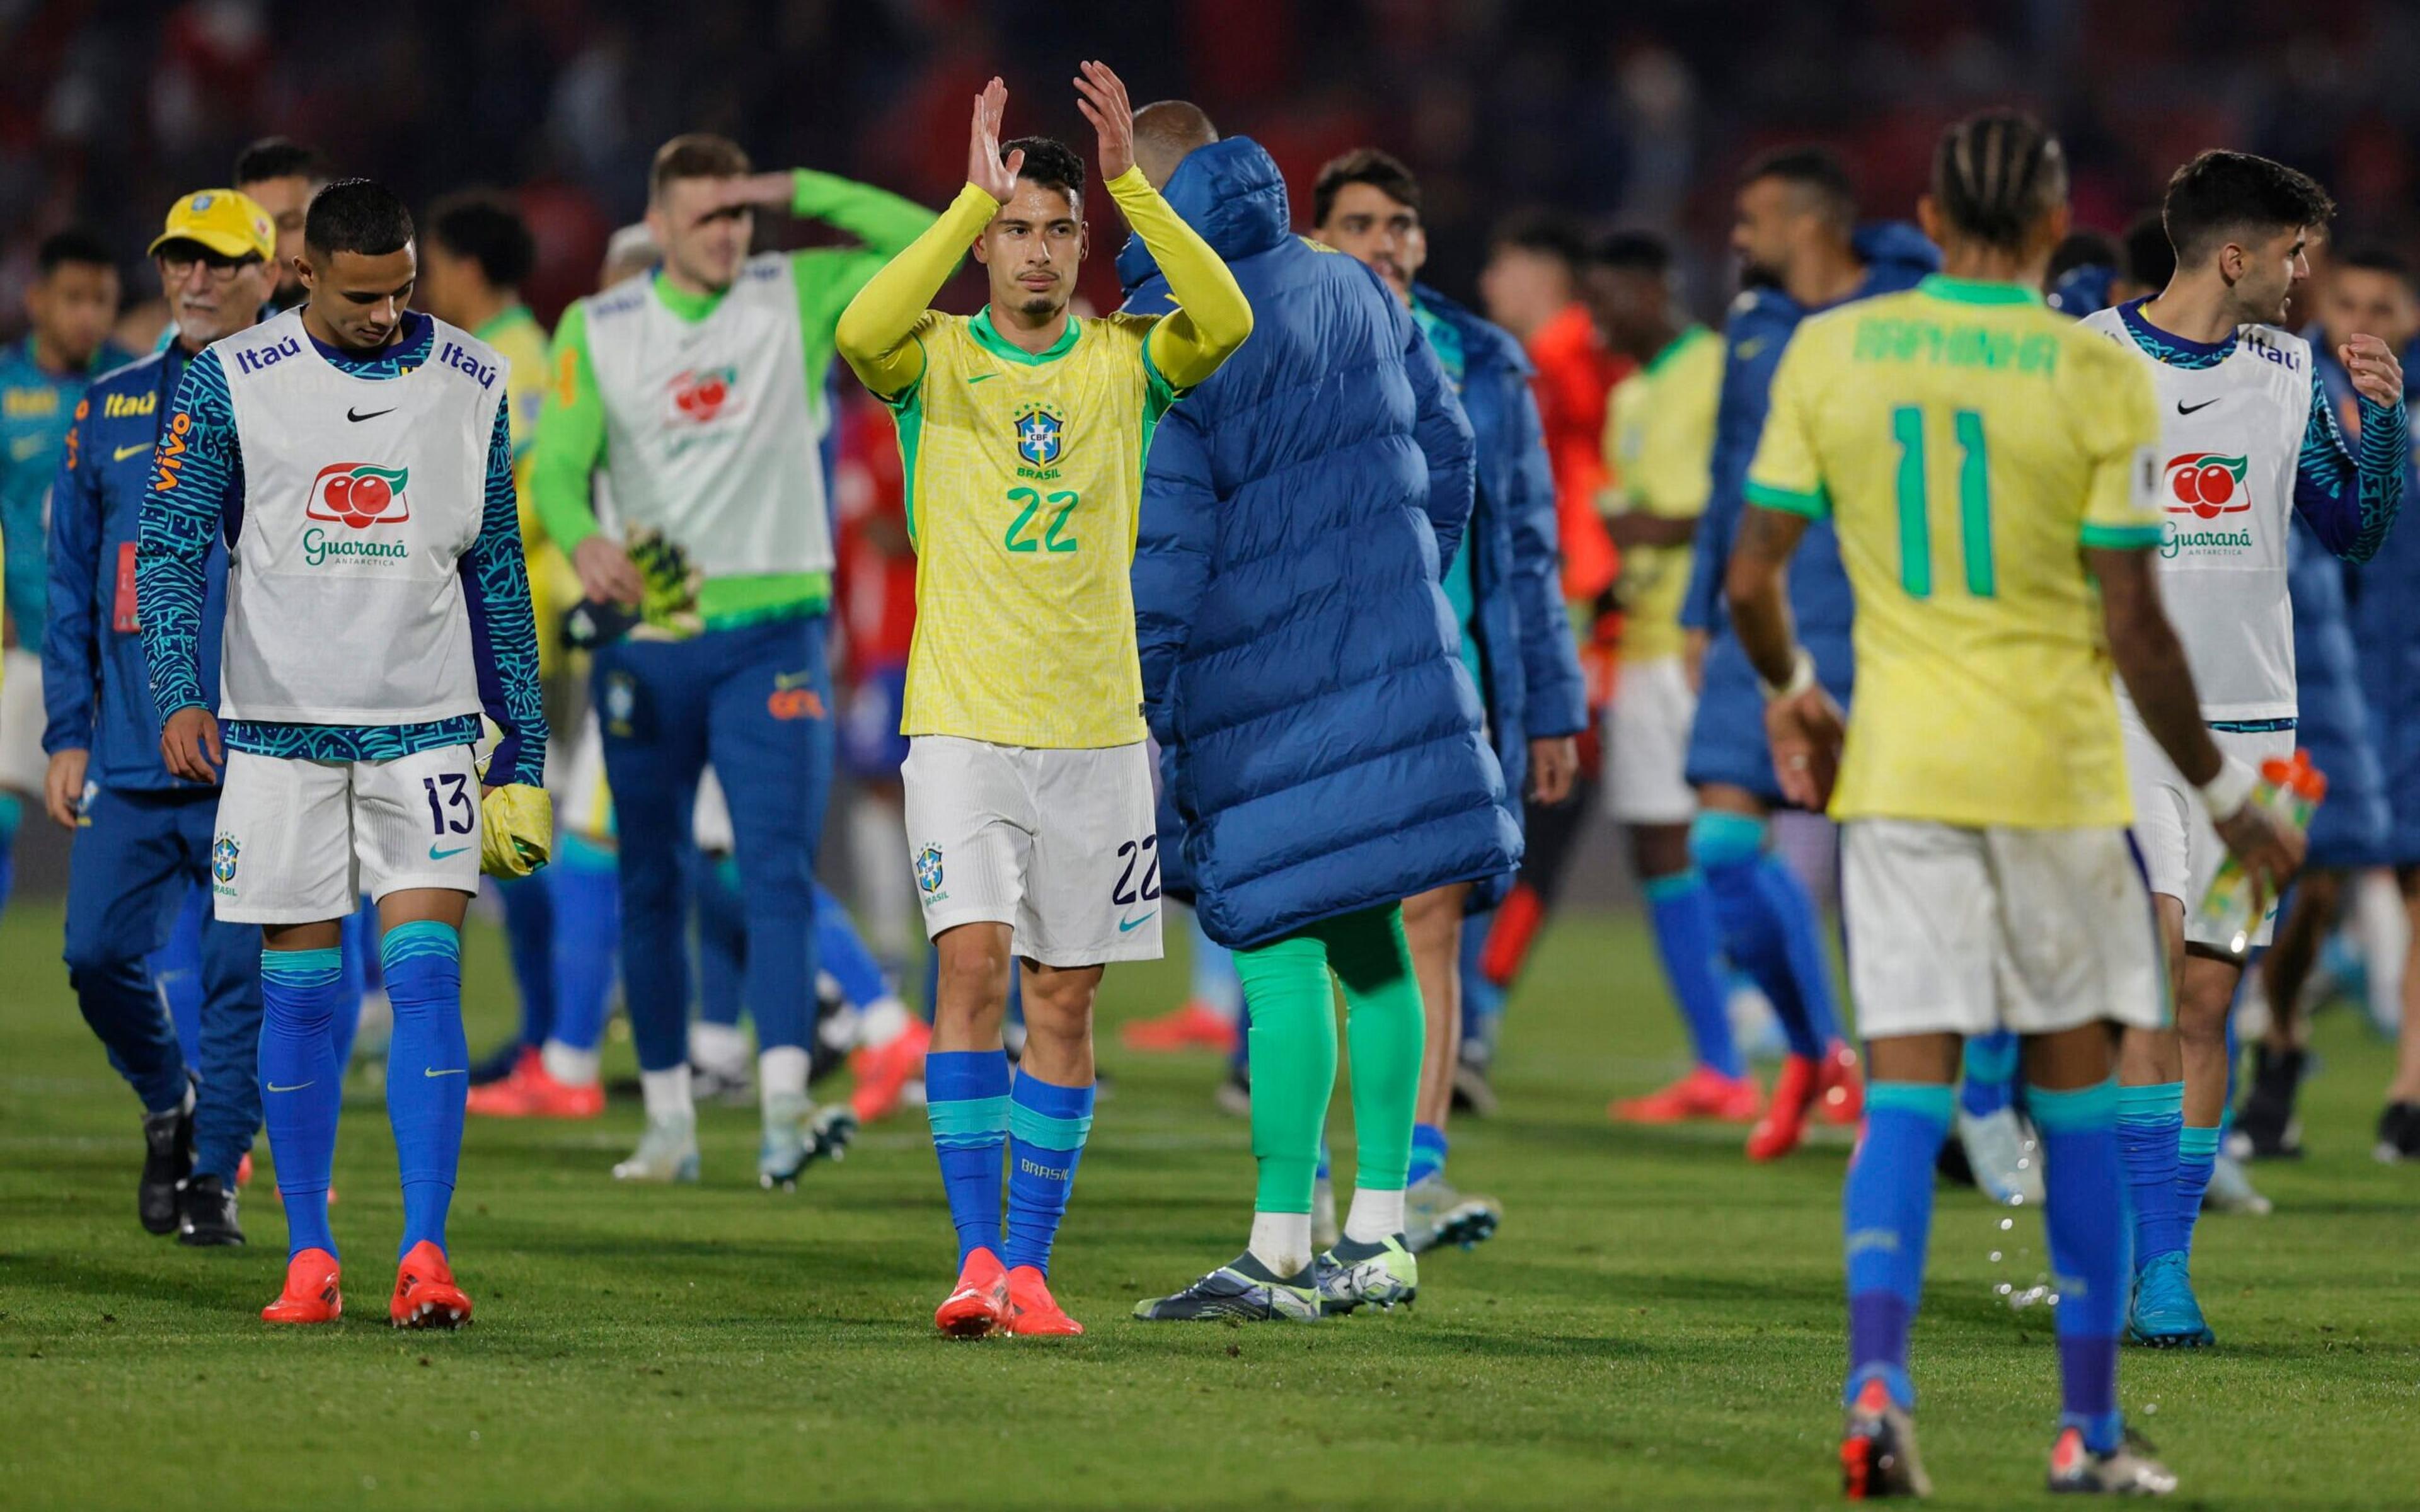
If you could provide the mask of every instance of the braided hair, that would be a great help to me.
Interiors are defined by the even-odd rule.
[[[2022,248],[2028,229],[2065,199],[2069,182],[2064,152],[2056,137],[2033,116],[2016,111],[1993,111],[1972,116],[1947,130],[1936,147],[1931,177],[1931,196],[1952,227],[1993,247],[2012,251]]]

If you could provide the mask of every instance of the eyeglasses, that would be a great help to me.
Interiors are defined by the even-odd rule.
[[[167,281],[176,284],[186,282],[197,266],[206,270],[209,280],[217,284],[229,283],[242,269],[258,265],[262,260],[256,255],[231,261],[209,253],[162,252],[157,259]]]

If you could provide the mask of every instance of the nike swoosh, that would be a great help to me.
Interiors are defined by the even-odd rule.
[[[432,860],[442,860],[462,854],[472,847],[464,846],[442,851],[432,845],[428,853],[428,858]]]
[[[449,1070],[424,1069],[424,1078],[435,1078],[452,1075],[467,1075],[467,1067]]]
[[[1119,932],[1128,933],[1147,922],[1156,916],[1156,910],[1153,910],[1139,918],[1129,920],[1122,918],[1118,924]]]
[[[347,412],[347,419],[351,422],[362,422],[394,412],[394,407],[366,413],[358,413],[349,407]]]
[[[2218,402],[2218,397],[2197,404],[2189,406],[2179,400],[2176,409],[2180,415],[2189,415]]]
[[[266,1090],[275,1093],[289,1092],[303,1089],[315,1085],[315,1081],[306,1081],[305,1083],[286,1087],[280,1087],[273,1084],[267,1084]]]
[[[989,373],[970,377],[967,380],[970,385],[979,383],[1000,376],[1001,375]]]
[[[813,675],[812,670],[789,674],[775,674],[774,687],[777,691],[789,691],[808,685],[812,681]]]
[[[128,446],[116,448],[114,452],[114,460],[122,461],[141,453],[147,453],[154,450],[154,443],[145,442]]]

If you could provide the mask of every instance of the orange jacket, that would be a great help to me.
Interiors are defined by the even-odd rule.
[[[1603,457],[1603,435],[1609,393],[1636,364],[1606,349],[1585,307],[1574,302],[1533,332],[1526,347],[1536,372],[1532,380],[1556,486],[1564,597],[1588,603],[1610,587],[1618,574],[1619,557],[1600,517],[1598,497],[1608,478]]]

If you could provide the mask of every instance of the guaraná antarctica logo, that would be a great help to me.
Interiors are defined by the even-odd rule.
[[[736,366],[722,365],[718,367],[687,369],[674,376],[668,386],[674,410],[682,418],[701,424],[717,419],[731,402],[736,389],[737,376]]]
[[[2170,559],[2188,553],[2235,552],[2249,548],[2253,543],[2249,523],[2235,529],[2199,529],[2195,524],[2250,510],[2254,501],[2248,485],[2248,456],[2190,451],[2168,459],[2164,469],[2167,513],[2173,517],[2166,521],[2161,547],[2162,556]]]
[[[382,468],[371,463],[349,462],[324,466],[313,481],[305,514],[307,519],[341,523],[350,532],[363,532],[374,525],[403,523],[411,518],[407,468]],[[334,535],[313,525],[304,530],[302,541],[307,563],[317,568],[330,561],[401,561],[409,557],[409,548],[401,541],[382,541]]]

